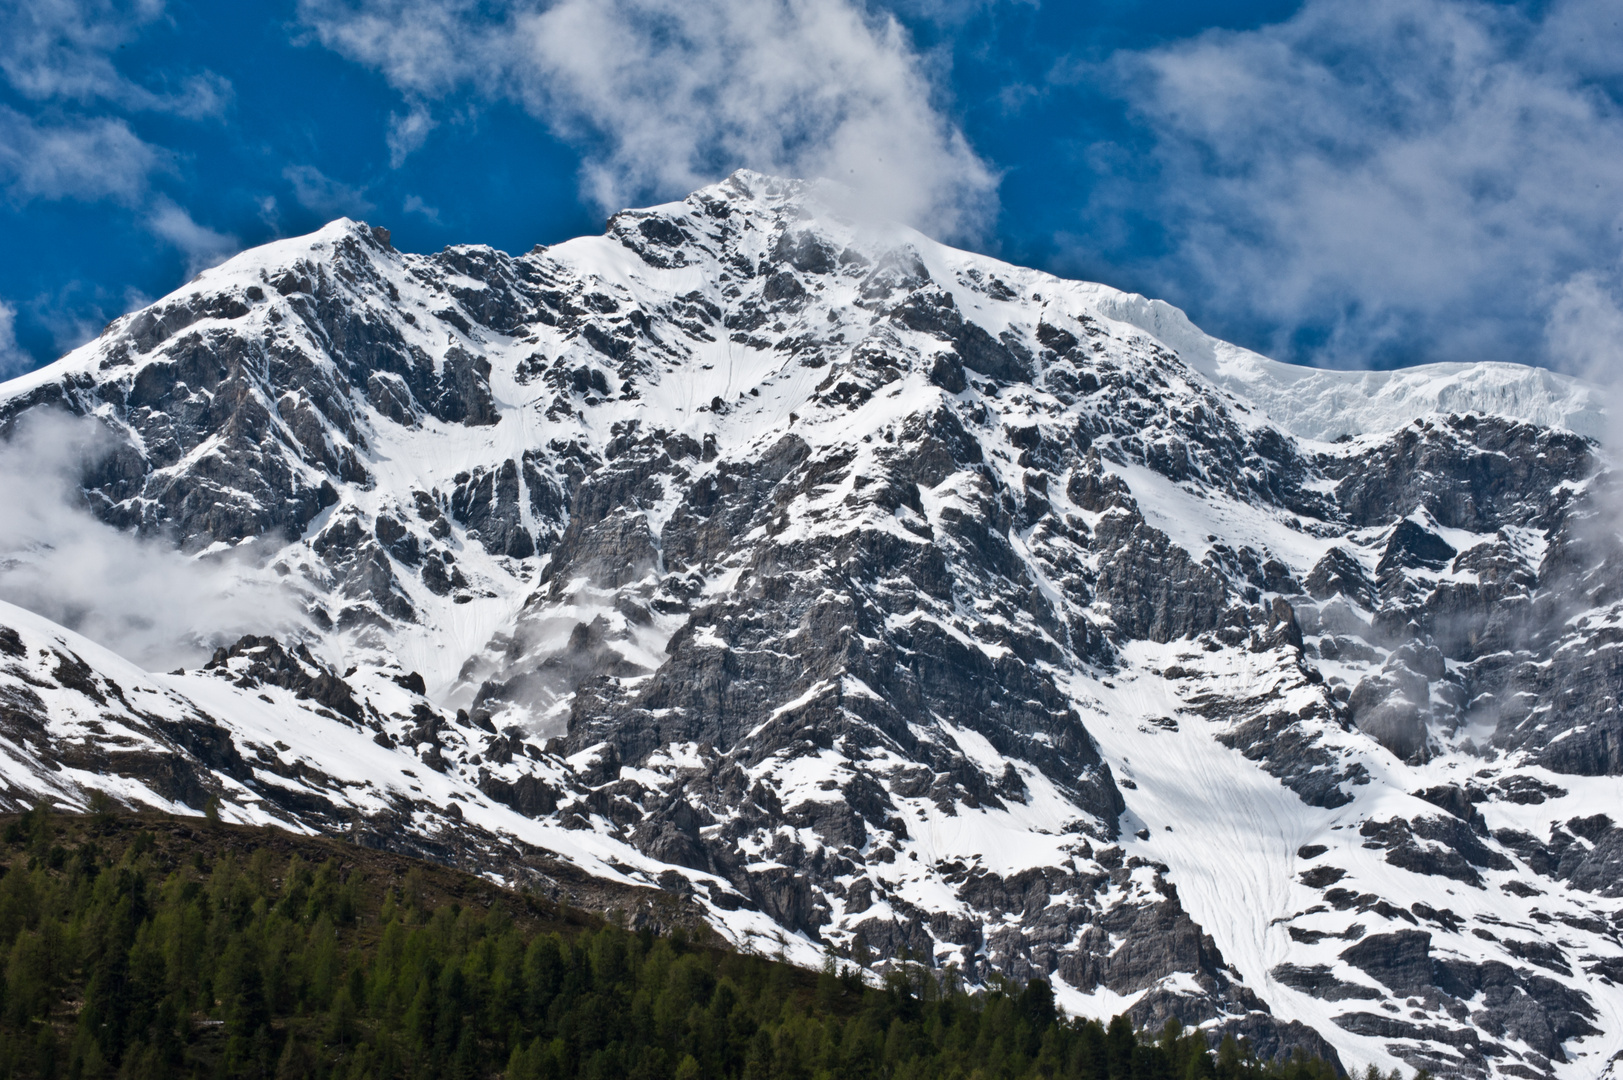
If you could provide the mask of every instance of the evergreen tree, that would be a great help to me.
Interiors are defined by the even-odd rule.
[[[1203,1034],[1170,1021],[1152,1038],[1121,1016],[1105,1025],[1063,1017],[1045,980],[969,995],[955,974],[904,961],[871,986],[860,969],[830,956],[821,973],[694,944],[689,935],[626,931],[536,898],[497,893],[489,884],[397,859],[376,879],[349,868],[328,843],[222,824],[197,834],[179,824],[110,812],[78,819],[38,810],[6,822],[0,841],[0,1077],[73,1080],[216,1077],[291,1080],[506,1077],[510,1080],[725,1078],[906,1080],[943,1077],[1064,1080],[1332,1080],[1331,1065],[1299,1054],[1289,1062],[1261,1062],[1231,1038],[1213,1055]],[[448,890],[486,896],[478,905],[452,899]]]

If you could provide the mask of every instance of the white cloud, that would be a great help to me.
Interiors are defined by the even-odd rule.
[[[0,188],[17,203],[38,199],[110,200],[124,205],[152,234],[184,251],[193,271],[235,250],[235,239],[201,226],[170,201],[153,193],[153,176],[172,169],[173,153],[138,136],[124,116],[107,115],[108,110],[125,113],[157,112],[194,120],[223,116],[232,98],[231,83],[211,72],[159,77],[149,86],[124,77],[113,60],[118,50],[166,21],[164,0],[0,0],[0,77],[22,99],[34,103],[31,115],[0,104]],[[74,115],[73,107],[99,115]]]
[[[94,200],[108,198],[124,202],[135,202],[146,189],[150,175],[164,165],[161,152],[138,137],[123,120],[110,118],[41,123],[0,105],[0,180],[12,197],[24,202],[33,198]]]
[[[85,509],[79,488],[86,467],[111,448],[110,439],[95,421],[52,414],[29,413],[0,441],[0,503],[9,509],[0,518],[0,597],[50,618],[153,670],[194,663],[217,645],[248,632],[275,632],[295,626],[300,618],[290,594],[257,578],[243,561],[189,558],[160,543],[147,543],[104,524]]]
[[[441,224],[441,218],[440,211],[435,207],[428,204],[419,196],[413,194],[406,196],[403,202],[403,211],[420,215],[435,225]]]
[[[1011,7],[1039,8],[1042,0],[892,0],[887,6],[908,16],[926,19],[938,24],[949,26],[958,26],[989,9],[995,9],[1006,3]]]
[[[34,365],[33,358],[22,351],[17,342],[15,334],[16,308],[0,299],[0,379],[9,379],[30,370]]]
[[[152,234],[184,251],[193,272],[236,250],[235,239],[199,225],[184,211],[152,190],[153,175],[172,169],[173,154],[139,136],[125,117],[106,115],[108,108],[125,113],[159,112],[194,120],[222,116],[230,102],[231,83],[210,72],[196,73],[147,86],[125,77],[114,62],[115,53],[166,19],[162,0],[0,0],[0,76],[20,98],[36,103],[31,115],[0,104],[0,189],[20,204],[35,199],[110,200],[124,205]],[[75,105],[102,115],[76,115],[64,109]]]
[[[1605,442],[1614,449],[1623,446],[1623,274],[1606,275],[1594,270],[1574,275],[1551,293],[1546,335],[1549,355],[1563,359],[1563,366],[1609,388],[1609,429]],[[1623,532],[1623,505],[1614,507],[1615,525]]]
[[[58,97],[85,100],[96,98],[118,100],[129,94],[129,84],[117,71],[109,55],[132,38],[142,26],[162,16],[162,2],[137,3],[122,10],[110,3],[87,3],[80,0],[31,0],[6,4],[6,33],[0,45],[0,70],[16,91],[36,100]]]
[[[1467,0],[1311,0],[1288,21],[1247,32],[1209,32],[1190,40],[1114,59],[1113,75],[1155,140],[1151,176],[1128,173],[1094,210],[1102,223],[1127,209],[1159,219],[1172,245],[1161,271],[1170,290],[1238,323],[1275,330],[1274,351],[1329,362],[1508,359],[1583,368],[1567,334],[1545,328],[1599,268],[1615,267],[1623,232],[1623,100],[1616,79],[1623,70],[1623,35],[1613,2],[1569,0],[1534,9]],[[1323,340],[1300,353],[1294,335],[1305,328]]]
[[[234,97],[234,89],[228,80],[212,71],[187,76],[176,91],[153,95],[143,107],[158,111],[174,113],[187,119],[200,120],[223,117]]]
[[[6,32],[0,36],[0,73],[18,94],[37,101],[60,99],[82,102],[103,101],[131,110],[168,112],[193,119],[223,115],[232,97],[230,82],[209,71],[180,78],[178,86],[153,89],[130,80],[119,72],[111,57],[118,48],[135,40],[143,30],[164,19],[164,0],[25,0],[0,3]]]
[[[950,234],[971,234],[986,223],[994,206],[995,177],[932,100],[932,88],[903,29],[891,18],[872,16],[851,0],[500,0],[300,0],[300,17],[323,45],[380,71],[413,102],[433,101],[467,88],[486,98],[515,100],[586,150],[582,187],[601,206],[610,210],[644,198],[680,195],[740,166],[802,176],[828,176],[859,192],[870,210]],[[391,152],[401,158],[427,130],[407,118],[392,130]]]
[[[154,203],[146,220],[147,228],[155,235],[169,243],[187,256],[189,275],[220,263],[242,248],[236,237],[213,230],[196,222],[186,210],[166,198],[159,198]]]
[[[1615,456],[1623,443],[1623,273],[1608,275],[1592,271],[1577,274],[1553,291],[1546,331],[1549,353],[1564,358],[1566,367],[1602,385],[1607,393],[1607,430],[1603,440]],[[1607,527],[1623,535],[1623,496],[1615,486],[1595,488],[1607,514]]]
[[[348,185],[327,176],[314,166],[300,165],[284,167],[283,178],[292,186],[295,200],[307,209],[331,218],[350,215],[363,215],[374,208],[374,204],[365,197],[364,189]]]
[[[386,141],[390,154],[391,168],[400,168],[409,155],[422,147],[437,123],[424,105],[416,104],[406,114],[391,114]]]

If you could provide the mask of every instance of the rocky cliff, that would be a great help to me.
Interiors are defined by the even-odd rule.
[[[661,888],[740,943],[814,964],[828,951],[877,967],[901,959],[956,966],[968,979],[1048,977],[1069,1010],[1244,1033],[1263,1051],[1334,1050],[1348,1066],[1406,1064],[1449,1076],[1596,1076],[1623,1046],[1623,719],[1623,565],[1591,396],[1579,383],[1512,366],[1303,377],[1203,335],[1167,305],[946,248],[908,230],[840,220],[810,186],[742,172],[679,203],[616,215],[606,233],[514,257],[480,246],[404,255],[383,230],[347,221],[237,256],[45,369],[0,387],[0,423],[9,438],[53,412],[96,426],[74,482],[87,512],[199,567],[221,565],[294,599],[293,612],[169,675],[151,673],[26,610],[0,609],[0,759],[8,803],[83,804],[92,788],[136,804],[336,833],[572,896],[582,878]]]

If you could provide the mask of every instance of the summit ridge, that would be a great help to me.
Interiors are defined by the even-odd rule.
[[[1359,373],[1290,368],[1206,336],[1169,304],[951,249],[903,227],[849,219],[821,186],[741,172],[682,201],[614,215],[605,232],[514,257],[479,245],[406,255],[383,229],[347,220],[237,255],[42,370],[0,386],[0,430],[9,438],[60,412],[95,428],[74,491],[100,522],[291,597],[290,614],[231,641],[197,628],[198,660],[161,675],[18,606],[0,606],[0,767],[4,802],[85,804],[93,788],[138,805],[342,835],[568,895],[580,876],[666,892],[735,941],[815,966],[828,951],[867,964],[955,965],[967,980],[1048,978],[1064,1009],[1243,1034],[1265,1055],[1303,1046],[1355,1066],[1430,1068],[1438,1076],[1596,1077],[1623,1051],[1623,756],[1622,561],[1599,392],[1574,379],[1508,364]]]

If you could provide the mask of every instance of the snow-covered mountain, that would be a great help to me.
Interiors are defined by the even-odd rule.
[[[211,660],[152,673],[36,613],[0,607],[0,763],[8,801],[84,804],[93,788],[145,805],[348,835],[574,895],[590,880],[658,890],[738,942],[816,965],[828,950],[875,966],[902,960],[957,966],[967,979],[1048,977],[1067,1009],[1158,1023],[1167,1016],[1249,1036],[1262,1051],[1334,1050],[1346,1066],[1424,1066],[1443,1076],[1593,1077],[1621,1067],[1623,983],[1623,566],[1598,393],[1568,378],[1513,365],[1441,366],[1380,374],[1293,369],[1205,336],[1169,305],[951,250],[907,229],[841,221],[812,186],[742,172],[679,203],[616,215],[606,233],[513,257],[481,246],[403,255],[383,230],[348,221],[238,255],[51,366],[0,387],[0,424],[17,445],[50,412],[96,426],[72,478],[89,512],[181,566],[242,582],[244,600]],[[39,543],[9,553],[1,580],[59,562]],[[211,646],[225,624],[212,612],[188,629]]]

